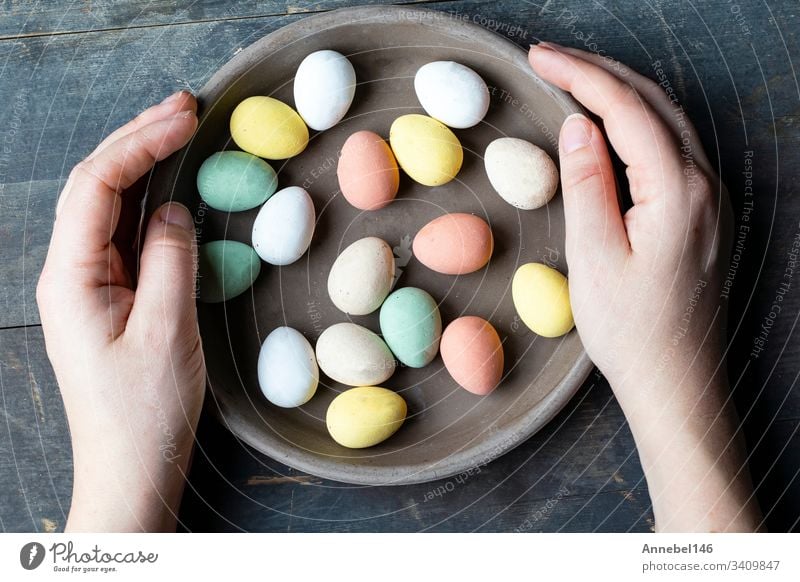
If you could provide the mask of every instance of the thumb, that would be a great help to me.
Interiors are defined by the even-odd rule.
[[[564,122],[560,131],[559,150],[566,225],[566,248],[567,260],[571,267],[584,259],[594,266],[599,265],[598,257],[618,254],[630,248],[617,197],[615,176],[605,141],[598,127],[584,115],[575,113],[569,116]]]
[[[194,299],[196,262],[194,221],[188,209],[179,203],[171,202],[160,207],[151,218],[147,228],[141,255],[138,281],[131,318],[146,327],[152,326],[154,322],[163,322],[167,331],[180,332],[196,325],[196,312]]]

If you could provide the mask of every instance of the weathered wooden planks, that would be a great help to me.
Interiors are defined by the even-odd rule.
[[[732,379],[745,369],[736,397],[753,453],[753,471],[772,530],[798,528],[798,488],[800,396],[796,381],[800,357],[795,328],[800,307],[796,275],[768,335],[765,350],[755,358],[751,351],[786,272],[788,249],[800,229],[797,199],[800,99],[790,57],[798,61],[797,19],[791,1],[771,6],[772,16],[758,6],[742,5],[737,15],[725,0],[695,6],[677,2],[589,4],[576,1],[499,3],[471,1],[425,3],[496,30],[524,46],[540,38],[604,51],[655,78],[654,60],[660,60],[668,80],[695,121],[712,159],[719,159],[741,225],[747,215],[749,227],[731,295]],[[0,329],[38,323],[33,293],[47,244],[56,194],[70,167],[90,150],[104,134],[176,88],[198,89],[211,73],[243,46],[305,13],[339,7],[347,2],[187,2],[152,1],[147,7],[128,1],[54,4],[13,2],[0,7],[0,262]],[[393,531],[648,530],[653,520],[631,438],[606,385],[584,389],[565,413],[529,442],[459,483],[452,480],[404,488],[352,489],[293,472],[239,444],[212,419],[205,419],[191,481],[198,493],[188,493],[182,512],[186,527],[193,530]],[[69,501],[70,473],[68,431],[38,328],[0,330],[0,375],[4,426],[0,426],[0,528],[17,532],[61,528]],[[747,210],[743,169],[752,150],[753,210]]]

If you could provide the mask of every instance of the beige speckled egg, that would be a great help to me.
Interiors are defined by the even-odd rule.
[[[343,322],[327,328],[319,337],[316,344],[316,354],[318,366],[329,378],[350,386],[379,385],[393,375],[395,367],[395,360],[387,345],[380,337],[368,329],[353,323]]]
[[[516,208],[527,210],[539,208],[551,200],[557,189],[559,178],[558,170],[555,163],[545,151],[533,144],[521,139],[507,137],[497,139],[490,143],[486,150],[484,159],[486,172],[493,187],[504,200]]]
[[[335,306],[342,311],[351,315],[366,315],[378,309],[391,290],[395,268],[395,262],[391,247],[382,239],[374,237],[366,237],[351,244],[339,255],[332,265],[328,279],[328,293]]]

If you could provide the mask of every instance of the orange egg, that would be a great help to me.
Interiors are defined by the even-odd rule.
[[[448,325],[441,337],[440,351],[445,367],[455,381],[466,390],[477,395],[486,395],[493,391],[501,381],[504,367],[504,355],[501,341],[496,331],[490,323],[480,317],[466,316],[455,320]]]
[[[427,267],[437,272],[450,275],[459,275],[471,273],[484,267],[490,259],[493,249],[493,236],[490,228],[485,221],[474,215],[462,213],[455,213],[442,216],[428,223],[417,234],[413,242],[413,254]]]
[[[338,164],[337,173],[340,189],[346,200],[355,207],[362,210],[375,210],[385,207],[395,198],[399,187],[399,170],[393,153],[388,144],[378,135],[370,131],[358,131],[350,136],[343,146]]]

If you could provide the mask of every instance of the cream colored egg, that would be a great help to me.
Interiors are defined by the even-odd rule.
[[[571,309],[567,278],[555,269],[541,263],[528,263],[518,268],[512,282],[512,295],[515,308],[520,317],[529,329],[544,337],[558,337],[567,333],[575,326]]]
[[[324,330],[316,342],[316,354],[319,367],[327,376],[336,381],[351,386],[362,386],[380,384],[393,375],[395,367],[395,360],[387,345],[380,337],[368,329],[353,323],[345,322],[336,324]]]
[[[382,239],[374,237],[366,237],[351,244],[338,256],[331,268],[328,279],[328,293],[335,306],[342,311],[351,315],[366,315],[379,308],[392,288],[395,264],[392,248]]]
[[[521,139],[507,137],[497,139],[491,142],[486,150],[484,159],[486,172],[492,186],[505,201],[517,208],[525,210],[535,209],[545,205],[552,199],[558,187],[559,173],[555,163],[545,151],[533,144]]]

